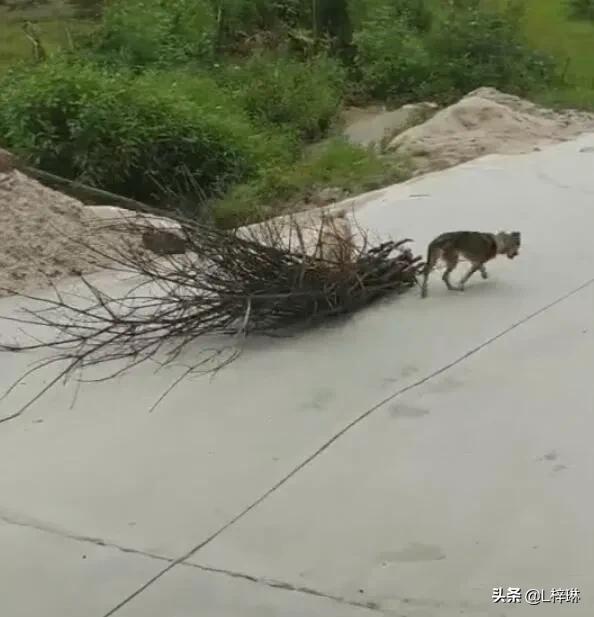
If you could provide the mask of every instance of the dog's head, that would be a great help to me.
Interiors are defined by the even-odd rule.
[[[512,232],[499,232],[496,236],[497,243],[499,248],[499,252],[506,255],[509,259],[513,259],[518,255],[521,244],[521,233],[517,230]]]

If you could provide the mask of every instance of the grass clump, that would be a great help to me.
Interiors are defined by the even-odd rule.
[[[341,138],[333,138],[303,153],[301,158],[292,164],[271,166],[265,170],[254,180],[238,185],[214,205],[213,214],[217,223],[225,227],[230,227],[260,219],[288,210],[297,205],[301,208],[306,208],[311,199],[315,202],[316,192],[327,187],[339,187],[347,194],[355,194],[379,188],[388,184],[404,180],[410,176],[411,169],[408,161],[383,157],[371,151],[352,144]]]

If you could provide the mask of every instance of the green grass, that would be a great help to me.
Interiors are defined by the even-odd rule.
[[[566,79],[573,85],[594,90],[594,22],[570,19],[564,0],[525,0],[527,8],[526,19],[526,33],[530,40],[541,48],[554,54],[566,69]]]
[[[214,206],[215,221],[224,226],[231,226],[264,218],[273,213],[278,214],[291,208],[292,204],[303,203],[305,196],[327,187],[339,187],[354,195],[408,179],[412,170],[408,161],[394,157],[383,157],[339,138],[332,138],[305,150],[302,157],[295,163],[266,169],[256,180],[237,186]]]
[[[24,9],[15,8],[10,10],[4,6],[0,6],[0,72],[23,60],[32,59],[32,46],[22,29],[22,25],[26,19],[34,23],[46,52],[50,54],[62,48],[67,48],[69,44],[68,37],[68,30],[72,36],[89,31],[94,26],[89,22],[76,19],[67,3],[60,0],[50,0],[45,4]]]
[[[530,42],[536,47],[553,54],[558,60],[567,85],[559,90],[537,93],[534,97],[540,102],[562,107],[573,107],[594,109],[594,22],[570,18],[565,0],[524,0],[526,8],[525,31]],[[507,0],[487,0],[503,5]]]
[[[540,103],[558,107],[573,107],[594,110],[594,22],[570,19],[564,0],[526,0],[527,5],[526,24],[526,34],[534,44],[552,53],[560,60],[567,86],[561,89],[540,93],[536,97]]]

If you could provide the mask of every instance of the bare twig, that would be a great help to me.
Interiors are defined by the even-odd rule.
[[[316,224],[307,225],[291,217],[229,232],[179,219],[177,232],[185,244],[186,254],[158,259],[147,251],[138,250],[138,236],[151,225],[138,218],[122,218],[109,224],[112,231],[119,231],[122,241],[102,249],[86,243],[85,249],[95,251],[104,263],[108,257],[113,271],[131,273],[140,277],[140,282],[120,295],[112,295],[80,275],[84,295],[63,294],[56,286],[52,298],[18,295],[33,302],[22,317],[4,317],[23,325],[41,327],[53,335],[48,341],[37,335],[27,344],[0,344],[0,350],[8,352],[47,349],[53,355],[28,371],[18,382],[37,370],[59,363],[63,365],[57,376],[23,407],[0,421],[5,422],[19,416],[60,380],[67,380],[90,366],[117,364],[107,377],[91,380],[78,376],[77,381],[101,381],[119,376],[132,367],[151,359],[161,367],[174,364],[191,345],[205,336],[220,335],[232,337],[231,353],[223,358],[221,349],[203,356],[204,350],[167,389],[153,408],[190,373],[213,374],[237,358],[246,337],[255,334],[273,335],[320,323],[330,318],[352,313],[389,293],[401,293],[414,285],[421,263],[404,245],[410,240],[384,242],[370,246],[367,235],[359,226],[356,234],[344,233],[346,222],[338,226],[326,215]],[[14,391],[15,383],[4,396]]]

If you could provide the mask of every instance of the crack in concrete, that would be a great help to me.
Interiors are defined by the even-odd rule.
[[[122,546],[99,538],[71,533],[32,520],[0,513],[0,522],[7,524],[34,530],[61,538],[111,549],[127,554],[132,554],[148,558],[172,563],[175,559],[128,547]],[[273,588],[302,593],[331,600],[351,606],[373,610],[380,610],[375,602],[362,602],[350,601],[340,597],[325,593],[309,587],[295,585],[281,580],[265,578],[261,578],[244,573],[223,569],[216,568],[188,562],[181,562],[179,566],[197,569],[205,572],[224,575],[232,578],[236,578]]]
[[[0,513],[0,521],[7,524],[35,530],[62,538],[84,543],[92,544],[98,546],[113,549],[126,554],[134,554],[156,560],[168,562],[172,562],[174,559],[140,550],[122,546],[99,538],[71,533],[34,520]]]
[[[212,567],[190,562],[184,562],[179,566],[195,568],[205,572],[224,575],[232,578],[236,578],[273,588],[301,593],[331,600],[338,603],[358,608],[362,608],[377,612],[384,616],[404,617],[400,610],[388,608],[375,601],[367,601],[367,602],[352,600],[317,590],[306,586],[296,585],[279,580],[266,577],[258,577],[244,573],[225,569]],[[446,603],[440,600],[425,598],[399,597],[391,596],[390,600],[395,600],[410,609],[414,607],[421,608],[441,609],[448,608],[458,610],[471,610],[480,611],[484,609],[484,605],[463,601],[456,603]]]
[[[593,277],[581,285],[514,323],[449,363],[391,394],[358,416],[330,438],[316,450],[257,499],[242,510],[234,517],[207,538],[192,548],[184,555],[175,560],[115,606],[102,617],[110,617],[131,601],[177,565],[186,561],[242,518],[252,511],[325,451],[346,433],[363,421],[380,408],[403,394],[424,384],[461,363],[519,327],[549,310],[558,304],[577,294],[594,283]]]
[[[379,611],[381,607],[375,602],[360,602],[344,598],[308,587],[304,586],[296,585],[280,580],[263,577],[256,577],[245,573],[224,569],[216,568],[184,561],[183,566],[195,568],[205,572],[219,574],[263,585],[268,587],[310,595],[331,600],[343,604],[359,608],[363,608],[374,611]]]

